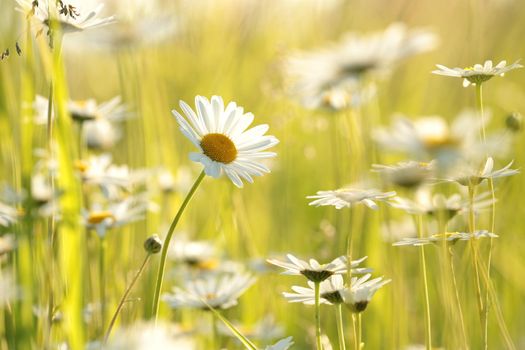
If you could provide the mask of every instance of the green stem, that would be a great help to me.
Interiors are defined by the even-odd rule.
[[[149,260],[151,253],[148,253],[145,258],[141,266],[124,293],[111,320],[105,335],[104,340],[104,344],[106,343],[110,335],[111,331],[122,308],[126,299],[133,287],[136,282],[142,273]]]
[[[337,326],[339,342],[339,349],[342,350],[346,350],[346,348],[344,334],[343,320],[342,313],[342,305],[338,303],[337,308],[337,318],[336,316],[337,322]]]
[[[322,350],[321,336],[321,332],[320,311],[320,282],[315,282],[314,284],[315,298],[315,311],[316,333],[316,338],[317,350]]]
[[[474,206],[475,186],[470,185],[468,190],[469,192],[469,229],[472,235],[472,237],[469,241],[472,254],[472,262],[475,273],[476,289],[477,299],[476,297],[478,309],[482,330],[484,333],[484,323],[483,319],[484,315],[484,310],[482,297],[481,292],[481,287],[479,270],[478,265],[478,253],[476,245],[476,241],[474,237],[475,229],[475,217]]]
[[[426,326],[426,349],[431,350],[432,348],[431,316],[430,309],[430,305],[427,274],[426,261],[424,248],[423,244],[420,248],[420,260],[422,269],[423,277],[423,283],[425,299],[425,312],[426,316],[425,320]],[[420,214],[416,219],[417,223],[417,227],[418,235],[421,239],[423,236],[423,226],[422,217]]]
[[[357,315],[357,340],[356,342],[358,346],[358,349],[360,350],[362,349],[362,345],[365,345],[363,344],[362,343],[362,315],[363,314],[359,313]]]
[[[360,340],[358,336],[357,325],[357,314],[353,313],[352,314],[352,323],[353,327],[354,343],[354,350],[360,350]]]
[[[456,302],[460,323],[465,349],[469,348],[468,344],[468,340],[466,332],[464,320],[458,288],[455,273],[454,260],[453,251],[450,246],[448,255],[449,257],[449,265],[451,270],[451,274],[455,295]]]
[[[100,296],[100,303],[101,321],[101,325],[102,333],[105,326],[106,320],[106,288],[105,284],[106,276],[106,263],[105,259],[106,249],[106,241],[105,237],[100,237],[99,265],[99,272],[100,286],[99,284],[100,292],[99,290]]]
[[[155,292],[152,309],[155,322],[157,322],[158,316],[160,295],[162,287],[167,255],[169,244],[175,229],[186,207],[200,184],[204,178],[205,174],[204,169],[198,177],[180,207],[170,227],[162,247],[161,256],[157,277],[156,284]]]

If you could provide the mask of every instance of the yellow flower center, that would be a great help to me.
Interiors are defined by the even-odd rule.
[[[200,144],[204,154],[214,161],[226,164],[233,162],[236,158],[237,154],[237,150],[234,143],[226,136],[222,134],[218,133],[211,133],[204,136],[201,141]]]
[[[203,270],[213,270],[217,268],[219,264],[219,263],[217,260],[213,259],[209,259],[207,260],[201,261],[196,264],[196,267]]]
[[[89,166],[89,164],[85,161],[81,160],[77,160],[74,165],[76,169],[82,173],[84,173],[88,170]]]
[[[90,224],[98,224],[105,220],[105,219],[110,218],[114,220],[115,218],[112,212],[110,211],[94,211],[96,212],[91,212],[88,217],[87,220]]]
[[[457,140],[447,135],[429,135],[425,137],[424,136],[423,141],[424,143],[427,148],[432,150],[442,148],[449,147],[453,147],[457,146]]]

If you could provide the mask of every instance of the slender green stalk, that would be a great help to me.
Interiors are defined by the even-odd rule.
[[[482,333],[484,329],[484,323],[483,319],[484,315],[484,311],[483,302],[481,294],[481,288],[479,271],[478,264],[478,253],[476,244],[476,240],[473,238],[469,240],[472,255],[472,262],[475,273],[476,291],[477,297],[476,297],[479,315],[482,328]],[[472,235],[474,235],[475,231],[474,203],[475,187],[471,185],[469,187],[469,229]]]
[[[357,315],[357,338],[356,342],[359,350],[362,348],[362,315],[363,314],[359,313]]]
[[[354,343],[354,350],[360,350],[360,340],[358,335],[357,326],[358,321],[357,320],[357,314],[353,313],[352,314],[352,323],[353,327]]]
[[[343,321],[342,312],[342,305],[338,303],[337,308],[337,315],[336,317],[337,321],[337,325],[339,344],[339,349],[342,350],[346,350]]]
[[[104,338],[104,344],[106,343],[110,335],[111,331],[122,308],[128,296],[136,282],[142,273],[149,260],[151,256],[151,253],[148,253],[138,271],[125,291],[110,322]]]
[[[316,333],[316,338],[317,350],[322,350],[321,335],[321,331],[320,310],[320,282],[315,282],[314,284],[315,298],[315,311]]]
[[[432,340],[430,304],[429,295],[427,274],[426,261],[424,246],[420,246],[420,260],[423,276],[423,283],[425,299],[425,309],[426,341],[426,350],[432,350]],[[418,236],[421,238],[423,237],[423,226],[422,215],[416,216]]]
[[[204,178],[205,174],[204,169],[198,177],[191,188],[178,211],[170,227],[162,247],[161,256],[157,277],[156,284],[155,292],[152,309],[155,322],[157,322],[158,316],[159,305],[160,295],[162,287],[166,261],[169,244],[175,229],[186,207],[200,184]]]
[[[99,279],[100,285],[99,283],[100,304],[101,328],[103,333],[106,322],[106,259],[105,259],[107,243],[105,237],[100,237],[99,244]]]
[[[454,259],[452,247],[450,247],[448,257],[449,255],[449,268],[450,266],[452,280],[455,293],[455,299],[457,307],[459,317],[463,340],[465,349],[469,349],[468,342],[468,338],[466,332],[463,314],[462,309],[457,282],[455,274]]]

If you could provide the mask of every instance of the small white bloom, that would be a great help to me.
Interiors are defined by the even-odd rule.
[[[19,215],[17,209],[7,204],[0,202],[0,226],[8,227],[16,222]]]
[[[56,1],[42,0],[36,2],[29,0],[15,0],[18,4],[17,10],[28,16],[32,17],[42,25],[49,29],[51,21],[57,21],[61,29],[65,33],[78,32],[93,28],[100,27],[112,23],[116,20],[113,16],[109,17],[101,18],[100,13],[105,4],[100,3],[96,6],[92,3],[87,6],[85,1],[75,0],[68,0],[66,5],[62,7],[55,5]],[[50,14],[50,10],[55,12]],[[90,5],[93,7],[88,7]]]
[[[329,305],[342,303],[343,300],[340,293],[345,288],[342,275],[334,275],[320,283],[320,303]],[[308,288],[297,286],[292,286],[292,290],[296,293],[283,292],[283,296],[291,303],[299,302],[308,305],[315,305],[315,286],[312,281],[308,281]]]
[[[186,281],[184,288],[174,287],[171,293],[163,294],[163,300],[173,308],[180,308],[184,307],[208,310],[208,305],[214,308],[227,309],[237,305],[237,300],[249,287],[255,283],[255,277],[246,273],[237,273],[235,274],[219,274],[205,275],[204,277],[193,280]]]
[[[311,259],[307,262],[297,258],[290,254],[286,254],[288,262],[275,259],[267,259],[267,262],[285,269],[285,271],[281,274],[290,275],[303,275],[311,281],[316,282],[321,282],[333,275],[346,273],[348,266],[346,256],[341,256],[326,264],[320,264],[316,259]],[[371,271],[365,268],[358,268],[359,264],[367,258],[366,256],[360,259],[352,261],[350,265],[353,273],[363,273]]]
[[[465,68],[450,68],[437,64],[438,70],[434,70],[432,73],[440,75],[463,78],[463,86],[467,87],[471,84],[475,85],[480,84],[490,79],[494,76],[504,76],[505,73],[511,70],[524,67],[519,63],[519,60],[507,66],[505,61],[501,61],[494,67],[492,60],[487,60],[483,65],[479,64],[475,64],[473,67]]]
[[[384,201],[396,195],[395,191],[388,192],[384,192],[374,189],[343,188],[342,189],[327,191],[318,191],[316,195],[307,196],[307,198],[315,200],[309,203],[310,206],[333,206],[337,209],[341,209],[345,207],[350,207],[356,204],[361,203],[374,210],[378,208],[378,207],[375,201]]]
[[[400,162],[394,165],[386,165],[372,164],[372,170],[378,172],[383,175],[387,181],[401,187],[410,188],[418,187],[426,182],[435,172],[435,162],[425,163],[414,161],[410,161],[406,162]]]
[[[170,246],[168,252],[168,256],[175,261],[184,263],[192,267],[207,269],[217,267],[218,263],[219,263],[216,248],[210,241],[191,241],[184,237],[174,237],[173,242]]]
[[[370,280],[371,274],[367,274],[359,278],[357,277],[352,277],[350,287],[345,289],[341,292],[344,302],[352,312],[357,313],[363,312],[366,308],[371,299],[377,290],[392,280],[385,280],[381,277]]]
[[[195,340],[190,334],[179,327],[165,324],[158,324],[141,322],[124,329],[117,329],[114,335],[107,344],[103,346],[104,349],[113,350],[154,350],[177,349],[192,350],[197,348],[197,344]],[[94,345],[93,349],[99,349],[102,344],[98,344],[98,347]]]
[[[482,169],[473,166],[469,164],[463,164],[450,176],[444,179],[445,181],[456,182],[464,186],[476,186],[487,179],[493,179],[515,175],[519,173],[519,170],[510,168],[513,163],[512,161],[504,167],[498,170],[494,170],[494,161],[492,157],[488,157]]]
[[[232,322],[237,329],[248,339],[255,339],[266,342],[279,338],[283,336],[284,332],[283,328],[276,323],[274,317],[271,315],[267,315],[252,326],[246,326],[239,322]],[[222,335],[236,339],[236,336],[232,333],[230,329],[223,324],[219,324],[219,331]]]
[[[460,240],[465,241],[472,239],[489,238],[495,238],[499,237],[499,236],[486,230],[481,230],[474,233],[475,234],[470,233],[460,232],[448,232],[444,234],[436,234],[428,237],[418,238],[405,238],[400,241],[393,244],[393,246],[421,246],[433,243],[437,244],[437,243],[445,241],[449,243],[453,244]]]
[[[222,98],[218,96],[213,96],[210,101],[201,96],[195,97],[196,113],[184,102],[180,100],[180,106],[186,117],[173,110],[181,131],[200,151],[199,153],[190,153],[190,159],[203,164],[205,173],[215,178],[219,178],[223,173],[238,187],[243,187],[242,178],[249,182],[253,182],[253,176],[260,176],[271,171],[258,161],[274,157],[276,153],[264,151],[278,143],[278,141],[274,136],[264,135],[269,129],[268,125],[259,125],[247,130],[255,117],[250,113],[244,113],[244,109],[231,102],[225,107]]]
[[[288,349],[294,344],[293,337],[290,336],[290,337],[285,338],[272,345],[265,347],[265,350],[286,350]]]

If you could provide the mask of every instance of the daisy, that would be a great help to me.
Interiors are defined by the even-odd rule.
[[[285,338],[280,340],[276,343],[272,345],[265,347],[265,350],[286,350],[288,349],[294,344],[293,337],[290,336],[290,337]]]
[[[421,246],[429,244],[434,243],[442,242],[444,240],[449,243],[453,244],[460,240],[465,241],[473,239],[488,238],[495,238],[499,237],[499,236],[486,230],[481,230],[474,233],[475,234],[470,233],[460,232],[448,232],[444,234],[436,234],[428,237],[418,238],[405,238],[400,241],[392,244],[395,246],[405,246],[409,245],[414,246]]]
[[[218,263],[216,247],[210,241],[192,241],[182,237],[178,238],[176,237],[174,242],[168,251],[168,256],[175,261],[184,263],[191,267],[194,267],[202,269],[217,268]]]
[[[284,332],[283,328],[276,323],[274,317],[271,315],[267,315],[252,326],[248,327],[244,326],[239,322],[232,322],[235,327],[248,339],[255,339],[263,341],[270,341],[276,339],[283,336]],[[227,327],[222,324],[220,324],[218,328],[220,333],[225,336],[235,338],[236,336]]]
[[[493,179],[515,175],[519,173],[519,170],[510,168],[514,162],[512,161],[504,167],[498,170],[494,170],[494,161],[492,157],[488,157],[482,170],[469,165],[464,165],[459,169],[457,169],[455,174],[449,177],[444,179],[445,181],[456,182],[464,186],[477,186],[485,180],[488,179]]]
[[[385,165],[373,164],[372,167],[373,171],[378,172],[384,176],[387,181],[401,187],[410,188],[418,187],[427,181],[433,174],[435,170],[435,162],[426,163],[414,161],[409,161],[407,162],[400,162],[394,165]]]
[[[0,202],[0,226],[8,227],[16,222],[19,215],[19,214],[16,208],[10,206],[10,205]]]
[[[268,259],[267,262],[273,265],[284,268],[286,270],[281,274],[290,275],[304,275],[309,280],[315,283],[321,282],[333,275],[342,274],[346,273],[348,265],[346,256],[341,256],[335,259],[331,262],[327,264],[320,264],[314,259],[310,259],[309,262],[304,261],[297,258],[291,254],[286,254],[288,262],[275,259]],[[365,273],[371,270],[364,268],[358,268],[359,264],[367,258],[366,256],[362,258],[351,262],[352,273]]]
[[[184,307],[208,310],[209,306],[213,308],[223,309],[227,309],[237,305],[237,299],[251,286],[255,283],[255,279],[251,274],[245,273],[238,273],[236,274],[208,275],[204,278],[200,278],[187,281],[184,288],[174,287],[172,293],[163,295],[163,299],[171,308],[182,308]]]
[[[318,191],[316,195],[307,196],[306,198],[315,199],[308,205],[317,207],[322,206],[333,206],[337,209],[341,209],[345,207],[351,207],[351,206],[359,203],[363,204],[372,209],[376,210],[378,207],[375,201],[384,201],[396,195],[395,191],[388,192],[384,192],[374,189],[343,188],[342,189],[327,191]]]
[[[472,84],[477,85],[489,80],[495,76],[504,76],[505,73],[511,70],[524,67],[519,63],[519,60],[507,66],[506,61],[502,61],[495,66],[491,60],[487,60],[483,65],[479,64],[475,64],[473,67],[463,68],[450,68],[437,64],[438,70],[431,71],[433,74],[463,78],[463,86],[467,87]]]
[[[290,89],[302,102],[307,107],[318,107],[325,103],[329,92],[342,91],[342,94],[354,92],[356,83],[365,73],[383,71],[387,70],[403,59],[419,53],[427,51],[435,47],[437,42],[437,37],[430,31],[415,29],[409,30],[403,23],[394,23],[383,31],[365,35],[356,33],[349,33],[338,43],[314,51],[297,53],[288,58],[285,63],[285,71]]]
[[[48,29],[51,29],[50,26],[51,21],[56,21],[63,33],[81,32],[85,30],[103,26],[116,22],[113,16],[104,18],[100,17],[100,13],[105,4],[99,4],[95,7],[87,7],[86,2],[77,0],[68,0],[66,5],[60,2],[55,6],[56,1],[42,0],[37,1],[27,0],[15,0],[18,4],[17,10],[28,16],[30,16]]]
[[[370,280],[371,274],[367,274],[359,278],[355,277],[352,277],[350,287],[341,291],[341,295],[345,304],[352,312],[357,313],[363,312],[366,308],[371,299],[377,290],[392,280],[385,280],[381,277]]]
[[[254,118],[252,113],[244,113],[244,109],[232,101],[225,107],[222,98],[218,96],[213,96],[210,101],[201,96],[195,97],[196,113],[184,102],[180,100],[180,105],[185,117],[173,110],[181,131],[201,152],[190,153],[190,159],[203,164],[205,174],[218,179],[224,173],[238,188],[243,186],[242,178],[249,182],[253,182],[252,176],[260,176],[271,171],[264,165],[258,160],[275,157],[276,153],[264,151],[280,142],[274,136],[264,135],[268,130],[268,125],[264,124],[248,129]]]
[[[340,292],[344,289],[343,277],[340,275],[334,275],[320,283],[320,303],[330,305],[335,304],[339,304],[343,302]],[[292,286],[292,290],[296,293],[283,292],[283,296],[291,303],[299,302],[307,305],[315,305],[315,286],[312,281],[308,281],[308,288],[297,286]]]

